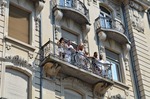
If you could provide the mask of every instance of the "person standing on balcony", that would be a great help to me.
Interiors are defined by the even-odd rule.
[[[84,47],[83,43],[79,44],[77,49],[78,49],[77,53],[78,51],[79,60],[78,58],[79,62],[78,60],[79,63],[78,64],[82,66],[83,66],[84,69],[87,69],[87,63],[86,58],[88,54],[85,50]]]
[[[64,51],[65,45],[64,38],[62,37],[63,38],[59,38],[61,39],[57,42],[58,46],[59,57],[62,59],[63,59],[65,55]]]
[[[74,51],[75,53],[75,50],[73,46],[71,44],[73,43],[69,40],[68,40],[66,45],[65,43],[65,49],[66,47],[65,52],[65,61],[69,62],[70,64],[71,60],[71,56]]]
[[[94,60],[92,62],[93,66],[94,64],[94,69],[96,73],[101,75],[104,76],[105,76],[105,72],[103,64],[104,64],[103,55],[102,57],[101,53],[98,60],[98,53],[96,52],[95,51],[93,56]]]

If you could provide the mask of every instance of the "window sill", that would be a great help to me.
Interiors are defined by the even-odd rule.
[[[29,51],[34,52],[36,48],[30,45],[20,41],[8,36],[5,36],[6,43],[7,42],[8,42],[12,44],[14,46],[16,46],[22,49]]]
[[[128,91],[129,88],[130,87],[125,84],[121,82],[115,81],[114,82],[114,86],[119,88],[122,89],[127,89]]]

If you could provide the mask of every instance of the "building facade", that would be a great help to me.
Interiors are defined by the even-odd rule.
[[[150,26],[149,28],[150,20],[150,2],[147,0],[1,0],[0,3],[0,98],[3,99],[150,99],[150,66],[150,61],[150,43],[149,36]],[[96,51],[101,57],[102,61],[94,57]],[[74,50],[67,45],[68,41],[72,41],[72,46]],[[59,42],[62,37],[64,38],[64,43]],[[81,47],[81,46],[84,46],[84,52]]]

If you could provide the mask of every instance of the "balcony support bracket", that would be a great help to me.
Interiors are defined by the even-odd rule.
[[[61,68],[62,67],[58,65],[58,63],[49,62],[45,64],[43,68],[44,72],[46,77],[56,77],[59,72]]]
[[[105,81],[102,81],[98,83],[94,86],[93,93],[95,97],[103,97],[106,92],[113,84]]]

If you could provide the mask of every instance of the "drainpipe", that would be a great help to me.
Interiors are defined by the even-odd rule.
[[[138,85],[138,80],[136,76],[135,62],[134,64],[133,60],[134,61],[133,57],[132,48],[131,46],[131,49],[129,53],[129,55],[131,59],[130,62],[131,60],[130,72],[131,70],[130,74],[131,72],[131,79],[132,77],[134,91],[135,99],[140,99],[140,93]],[[124,19],[125,27],[126,34],[129,39],[130,42],[131,40],[129,36],[128,24],[126,23],[128,23],[127,20],[126,16],[125,7],[123,3],[122,2],[122,6],[121,4]]]
[[[40,17],[41,19],[39,23],[40,26],[39,26],[40,29],[39,29],[39,48],[41,48],[42,47],[42,22],[41,21],[42,21],[42,14],[40,14]],[[43,96],[42,96],[42,71],[43,71],[43,67],[41,66],[41,59],[42,58],[40,54],[40,99],[42,99]],[[41,54],[41,53],[40,53]]]

